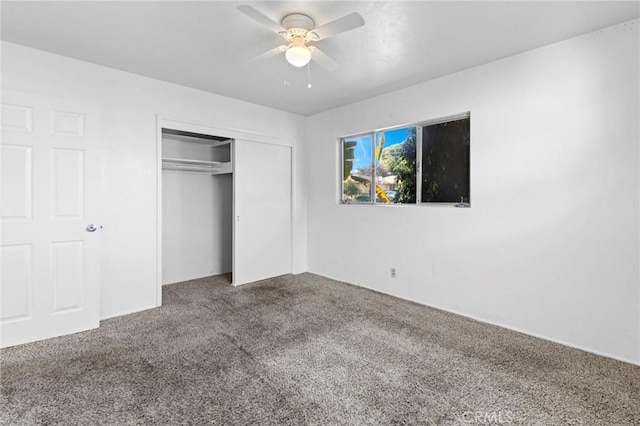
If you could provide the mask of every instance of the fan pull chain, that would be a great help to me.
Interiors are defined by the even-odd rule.
[[[309,62],[307,66],[308,70],[308,81],[307,88],[310,89],[312,88],[311,79],[310,66],[311,62]]]

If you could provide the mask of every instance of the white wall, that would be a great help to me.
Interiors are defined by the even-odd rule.
[[[103,241],[101,296],[101,319],[156,306],[157,261],[156,222],[157,195],[156,182],[156,114],[172,119],[203,123],[214,127],[247,130],[294,141],[295,161],[301,161],[303,153],[300,137],[300,118],[295,115],[79,61],[9,43],[2,42],[2,87],[98,103],[102,108],[102,138],[106,147],[103,157],[103,192],[105,211],[101,220],[104,225]],[[303,169],[294,163],[295,182],[294,205],[294,272],[306,270],[306,235]]]
[[[216,175],[188,173],[172,170],[162,170],[162,284],[175,283],[197,278],[231,272],[232,268],[232,246],[233,182],[231,174]],[[214,149],[208,144],[188,142],[189,138],[181,139],[171,135],[164,135],[162,157],[167,158],[185,158],[212,161],[229,161],[229,145]],[[223,149],[227,151],[224,158],[216,158],[215,153]]]
[[[308,170],[308,250],[310,271],[624,360],[640,363],[639,220],[639,41],[637,20],[631,31],[620,26],[562,42],[311,117],[306,120],[306,166]],[[471,111],[471,208],[338,205],[339,174],[337,141],[339,137],[374,129],[448,116]],[[397,268],[397,279],[391,279],[389,268]]]

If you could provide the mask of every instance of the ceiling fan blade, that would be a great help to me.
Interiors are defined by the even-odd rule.
[[[285,31],[280,24],[274,21],[256,9],[249,5],[240,5],[236,7],[238,10],[262,25],[267,28],[274,32],[279,34],[280,32]]]
[[[365,22],[361,15],[355,12],[311,30],[318,36],[318,40],[320,40],[363,26]]]
[[[339,68],[341,66],[318,48],[314,48],[311,58],[327,71],[332,72]]]
[[[249,60],[251,63],[256,62],[270,58],[278,55],[283,53],[286,49],[287,46],[279,46],[272,49],[270,49],[254,57]]]

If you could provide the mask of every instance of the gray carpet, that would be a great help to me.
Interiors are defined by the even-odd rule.
[[[97,330],[1,350],[1,424],[96,424],[345,425],[384,425],[511,424],[534,425],[576,424],[593,425],[637,425],[640,421],[640,367],[597,356],[310,274],[286,276],[238,288],[228,286],[228,277],[218,276],[164,287],[164,307],[104,321]]]

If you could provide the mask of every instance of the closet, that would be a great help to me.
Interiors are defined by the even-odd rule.
[[[292,179],[292,142],[271,136],[243,130],[219,128],[205,125],[158,118],[157,148],[158,182],[157,260],[157,306],[162,305],[162,285],[215,275],[231,273],[231,285],[240,285],[292,273],[293,212],[292,191],[294,183]]]
[[[233,140],[229,138],[162,128],[162,178],[162,285],[169,284],[214,275],[232,272],[233,185],[232,170],[232,148]]]

